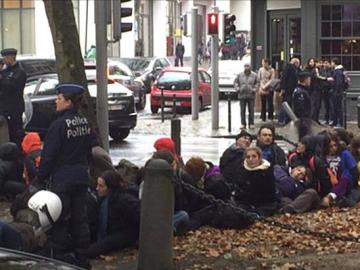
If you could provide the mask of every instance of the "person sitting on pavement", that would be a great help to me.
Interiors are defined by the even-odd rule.
[[[283,150],[276,144],[274,140],[275,134],[275,129],[273,125],[269,124],[265,124],[260,127],[260,128],[257,135],[257,139],[256,146],[257,146],[261,149],[262,153],[262,157],[269,162],[272,166],[276,165],[285,166],[286,164],[286,156]]]
[[[0,221],[0,247],[41,254],[46,251],[47,233],[51,228],[54,222],[56,222],[60,215],[62,210],[62,203],[60,199],[56,194],[49,191],[42,190],[32,194],[28,193],[23,196],[18,196],[11,206],[11,213],[13,217],[13,222],[8,223],[4,221]]]
[[[27,186],[33,181],[37,175],[41,157],[41,149],[42,145],[40,137],[38,133],[34,132],[30,132],[25,135],[21,144],[24,156],[24,174],[25,182]]]
[[[99,224],[97,232],[97,241],[91,244],[85,253],[90,257],[96,257],[102,254],[105,254],[115,250],[119,250],[134,245],[138,239],[139,235],[140,213],[140,200],[126,190],[127,184],[118,173],[112,170],[109,170],[102,173],[100,177],[97,180],[97,186],[96,188],[99,199]]]
[[[304,136],[297,145],[296,149],[288,155],[288,160],[289,166],[293,168],[299,165],[303,165],[311,171],[310,187],[316,190],[321,198],[325,196],[330,192],[332,187],[329,176],[326,169],[325,163],[323,159],[324,155],[323,151],[323,147],[327,147],[328,144],[327,139],[327,135],[315,135],[314,136],[308,135]]]
[[[335,134],[330,132],[330,142],[329,146],[326,150],[326,157],[325,161],[327,165],[327,170],[332,184],[332,188],[330,192],[323,198],[321,205],[323,207],[330,207],[335,201],[339,202],[352,188],[357,187],[357,183],[358,175],[356,162],[352,155],[350,151],[341,147],[339,137]]]
[[[187,209],[188,204],[188,200],[185,196],[183,187],[177,180],[174,185],[175,202],[174,207],[173,226],[175,235],[181,235],[185,233],[188,228],[189,220],[188,207]],[[175,160],[174,155],[170,152],[166,150],[161,150],[153,153],[152,159],[160,159],[164,160],[170,164],[174,170],[174,178],[179,176],[178,172],[184,170],[177,167],[178,165],[177,161]],[[180,175],[187,178],[187,182],[192,182],[192,178],[184,172]],[[185,179],[181,179],[182,182]],[[140,196],[141,199],[141,193]]]
[[[301,213],[309,211],[314,209],[318,207],[320,203],[320,198],[315,189],[308,187],[312,186],[310,185],[308,175],[309,173],[304,165],[299,165],[291,169],[290,175],[287,168],[276,165],[274,167],[274,175],[278,192],[281,199],[282,209],[281,207],[280,212],[285,213]]]
[[[183,168],[184,167],[184,163],[181,156],[178,155],[176,151],[176,146],[174,141],[170,138],[164,137],[165,138],[161,138],[155,141],[154,145],[154,149],[155,147],[156,151],[165,150],[169,151],[173,156],[177,164],[178,169],[179,168]]]
[[[209,162],[204,161],[201,157],[191,157],[186,163],[184,169],[192,178],[193,182],[193,185],[202,190],[206,193],[210,194],[217,198],[225,200],[229,200],[231,195],[230,188],[225,181],[223,176],[220,171],[219,167]]]
[[[252,141],[252,137],[247,131],[243,130],[235,137],[235,142],[229,147],[225,150],[220,159],[220,170],[222,174],[228,183],[233,183],[238,176],[240,168],[243,164],[244,158],[244,152],[247,147],[249,147]]]
[[[237,182],[235,184],[235,201],[241,206],[262,216],[269,216],[275,213],[278,207],[278,200],[276,192],[275,180],[272,166],[271,166],[270,162],[263,158],[261,149],[257,147],[250,147],[245,150],[244,156],[245,155],[244,165],[241,169]]]
[[[23,170],[23,164],[21,160],[21,155],[18,147],[15,143],[9,142],[7,143],[3,143],[0,147],[0,196],[5,196],[6,198],[11,200],[15,198],[16,195],[21,193],[25,191],[25,184],[22,176]]]

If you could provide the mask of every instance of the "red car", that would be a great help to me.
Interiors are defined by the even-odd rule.
[[[175,95],[176,107],[186,109],[187,111],[191,111],[191,67],[168,67],[163,69],[154,83],[151,90],[151,112],[156,114],[161,106],[161,93],[163,89],[164,103],[164,107],[173,107],[174,94]],[[200,110],[211,104],[211,76],[202,68],[198,68],[198,85],[199,107]]]

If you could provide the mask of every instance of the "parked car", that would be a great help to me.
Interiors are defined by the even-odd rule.
[[[137,110],[141,110],[145,108],[146,102],[146,96],[145,87],[142,81],[138,80],[135,80],[135,76],[131,70],[128,66],[118,61],[108,61],[108,78],[117,82],[125,86],[134,93],[135,102]],[[84,64],[87,71],[93,71],[92,75],[96,77],[96,62],[93,60],[85,60]]]
[[[58,83],[58,78],[56,74],[51,74],[38,77],[30,78],[27,82],[24,90],[25,108],[25,117],[24,122],[26,131],[33,131],[38,132],[43,136],[45,135],[50,125],[56,118],[55,102],[56,98],[56,94],[55,87]],[[128,89],[115,81],[109,80],[108,89],[109,128],[109,135],[116,141],[120,141],[126,138],[129,134],[130,130],[136,126],[137,120],[137,113],[136,113],[133,93]],[[96,98],[97,90],[95,77],[88,76],[88,88],[94,103],[94,108],[96,105]]]
[[[26,270],[30,269],[47,270],[80,270],[84,268],[81,268],[64,262],[49,258],[40,256],[32,253],[28,253],[20,251],[3,248],[0,248],[0,258],[1,256],[0,265],[0,269],[13,270]]]
[[[163,90],[164,104],[165,107],[173,107],[174,95],[175,95],[176,108],[183,108],[190,112],[191,108],[191,67],[169,67],[162,70],[157,80],[153,84],[151,92],[151,113],[157,113],[161,105],[161,93]],[[203,69],[199,67],[197,76],[199,80],[198,85],[198,92],[199,108],[200,110],[211,104],[211,76]]]
[[[171,66],[171,62],[165,57],[136,57],[132,58],[114,58],[114,60],[118,60],[128,66],[134,73],[137,78],[138,78],[144,83],[146,92],[150,94],[152,84],[153,82],[159,74],[162,69]]]
[[[55,73],[57,72],[56,67],[56,62],[55,58],[41,58],[34,56],[24,56],[20,55],[18,56],[17,57],[17,62],[21,68],[25,71],[28,77],[41,75],[46,74],[50,74]]]

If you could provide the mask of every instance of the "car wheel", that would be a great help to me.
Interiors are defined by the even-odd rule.
[[[140,100],[138,104],[137,105],[137,110],[143,110],[145,108],[146,104],[146,94],[147,93],[143,92],[140,98]]]
[[[113,130],[108,133],[110,133],[110,137],[114,139],[116,141],[121,141],[125,139],[129,134],[130,133],[130,129],[120,129],[116,130]]]
[[[155,106],[151,105],[151,111],[154,115],[155,114],[158,112],[159,106]]]

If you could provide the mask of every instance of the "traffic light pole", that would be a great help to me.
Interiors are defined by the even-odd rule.
[[[106,30],[107,26],[106,21],[106,1],[96,0],[95,3],[95,11],[96,33],[96,71],[97,89],[96,110],[97,120],[99,131],[99,133],[103,148],[109,153],[109,134],[108,117],[107,74],[107,39]]]
[[[219,126],[219,94],[218,83],[219,79],[218,72],[218,57],[219,43],[219,39],[218,34],[214,34],[216,35],[212,35],[211,54],[211,66],[212,70],[211,91],[211,100],[212,122],[212,130],[218,130]],[[219,11],[218,7],[213,7],[213,11],[214,13],[218,13]]]
[[[198,57],[197,59],[198,51],[198,44],[197,21],[197,17],[198,11],[196,7],[193,7],[191,11],[191,26],[192,48],[191,53],[192,59],[192,74],[191,78],[192,97],[191,102],[192,120],[197,120],[199,117],[199,106],[198,85]]]

